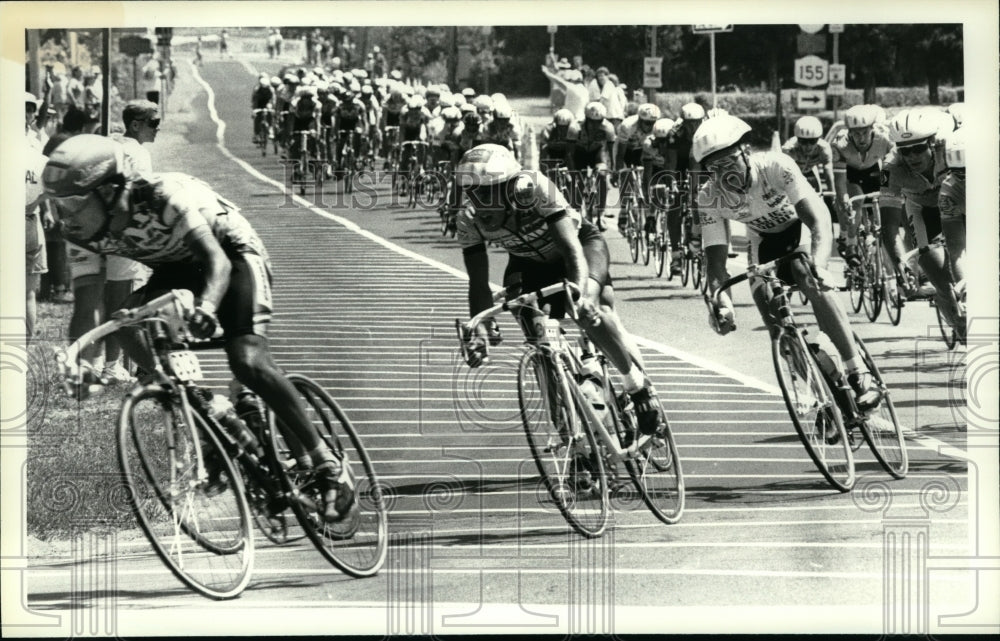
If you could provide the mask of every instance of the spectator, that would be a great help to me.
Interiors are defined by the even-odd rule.
[[[588,84],[589,100],[603,104],[607,113],[607,118],[616,129],[624,118],[625,103],[615,83],[611,80],[609,70],[602,66],[597,69],[595,78]]]
[[[228,53],[228,31],[224,29],[220,32],[219,45],[220,58],[225,58]],[[158,102],[157,100],[152,102]]]
[[[27,92],[25,106],[25,144],[27,153],[25,225],[26,275],[25,289],[26,295],[26,340],[30,341],[34,337],[37,317],[37,303],[36,298],[40,287],[41,275],[48,271],[46,245],[44,241],[43,223],[48,226],[47,208],[42,201],[41,175],[47,159],[42,155],[34,125],[41,100],[37,100],[34,95]]]
[[[386,58],[377,44],[372,50],[372,53],[374,57],[374,62],[373,71],[374,77],[378,78],[385,77],[386,71],[388,67]]]
[[[269,59],[275,59],[276,45],[275,29],[270,29],[266,41]]]
[[[55,69],[51,75],[51,86],[49,90],[49,99],[56,111],[56,119],[61,122],[69,108],[70,104],[66,88],[66,80],[64,74]]]
[[[583,83],[583,77],[579,71],[571,69],[566,71],[563,77],[553,73],[543,65],[541,70],[553,83],[558,85],[564,91],[566,96],[564,108],[569,110],[577,121],[584,120],[584,108],[589,100],[589,94]]]
[[[550,47],[548,54],[546,56],[545,64],[553,74],[560,75],[570,67],[569,63],[565,58],[559,59],[556,55],[554,49]],[[552,113],[564,107],[566,96],[565,92],[559,84],[550,81],[550,93],[549,97]]]
[[[582,71],[584,66],[582,56],[578,55],[574,55],[572,59],[571,70]]]
[[[195,46],[195,57],[194,64],[199,66],[203,63],[201,48],[201,44],[202,40],[200,34],[197,38]]]
[[[85,110],[85,105],[83,77],[82,69],[78,66],[74,66],[71,71],[71,76],[68,80],[66,86],[67,102],[71,105],[81,110]]]
[[[125,106],[122,117],[126,130],[124,136],[120,139],[132,171],[142,174],[152,173],[152,163],[149,151],[141,145],[154,142],[157,134],[160,122],[160,114],[158,105],[147,100],[132,100]]]
[[[283,38],[281,34],[280,29],[275,28],[274,32],[275,38],[275,56],[280,57],[282,53]]]
[[[103,101],[103,89],[101,81],[102,77],[100,67],[94,65],[90,71],[84,78],[84,98],[85,110],[91,120],[98,122],[101,118],[101,108]]]
[[[161,81],[163,76],[158,53],[154,53],[148,62],[142,67],[143,89],[146,95],[146,99],[151,102],[159,104],[160,100]]]

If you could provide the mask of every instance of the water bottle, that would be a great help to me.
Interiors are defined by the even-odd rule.
[[[585,397],[592,406],[596,414],[603,424],[607,424],[607,410],[604,395],[601,366],[594,354],[584,353],[581,358],[582,370],[582,379],[580,383],[580,388]]]
[[[231,402],[224,396],[215,393],[210,401],[209,406],[213,416],[235,441],[244,449],[250,451],[256,451],[259,443],[247,426],[240,418]]]
[[[838,386],[842,375],[839,357],[834,350],[832,355],[818,343],[809,343],[809,347],[815,355],[821,369],[834,386]]]
[[[259,440],[264,435],[265,417],[260,399],[253,391],[234,380],[230,384],[230,398],[234,404],[236,413],[250,431],[255,440]]]

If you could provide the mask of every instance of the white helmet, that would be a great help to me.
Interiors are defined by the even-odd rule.
[[[870,105],[855,105],[847,110],[844,115],[844,121],[845,125],[848,129],[863,128],[869,127],[875,124],[877,117],[877,113],[872,109]]]
[[[673,128],[675,124],[673,120],[669,118],[661,118],[654,122],[652,133],[653,136],[658,139],[666,138]]]
[[[556,125],[561,126],[569,125],[574,119],[573,111],[563,108],[556,111],[553,117],[553,119]]]
[[[705,109],[698,103],[691,102],[682,106],[680,111],[682,120],[703,120],[706,116]]]
[[[606,108],[602,103],[594,101],[587,104],[585,108],[585,118],[588,120],[604,120],[608,114]]]
[[[950,168],[956,168],[965,169],[965,129],[958,129],[949,135],[945,141],[945,155],[946,165]]]
[[[421,109],[425,105],[425,101],[424,97],[418,94],[412,96],[408,101],[408,107],[411,109]]]
[[[813,116],[804,116],[797,120],[794,127],[795,136],[800,139],[819,139],[822,135],[822,124],[819,119]]]
[[[941,133],[948,133],[944,130],[942,114],[951,122],[951,117],[944,113],[932,108],[916,108],[899,113],[889,124],[889,137],[898,146],[909,146],[923,142]]]
[[[465,153],[456,168],[456,173],[463,188],[469,188],[501,184],[512,178],[522,171],[522,167],[507,148],[496,144],[482,144],[471,149]]]
[[[488,95],[478,95],[473,101],[473,105],[476,107],[477,111],[493,111],[493,102]]]
[[[512,118],[513,112],[512,108],[505,102],[497,104],[494,110],[494,117],[499,120],[508,119]]]
[[[875,124],[881,124],[887,122],[887,115],[883,107],[873,104],[871,105],[867,105],[869,109],[871,109],[874,114],[875,120]]]
[[[714,153],[738,144],[751,129],[747,123],[736,117],[726,115],[708,119],[701,124],[693,136],[692,147],[692,154],[697,162],[701,162],[706,157]]]
[[[964,114],[965,102],[958,102],[952,104],[947,108],[947,112],[951,115],[954,121],[956,130],[962,126],[964,119]]]
[[[645,103],[640,105],[637,113],[639,121],[654,122],[662,116],[659,108],[657,105],[650,103]]]

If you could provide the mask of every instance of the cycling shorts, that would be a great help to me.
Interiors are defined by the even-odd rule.
[[[72,281],[85,276],[102,275],[106,281],[144,281],[148,279],[151,272],[150,268],[136,261],[118,255],[101,255],[67,242],[67,256]]]
[[[513,293],[511,297],[524,293],[535,291],[558,282],[566,278],[566,269],[565,260],[560,259],[550,263],[539,262],[525,257],[511,255],[505,271],[503,283],[505,287],[516,287],[520,282],[519,293]],[[598,282],[602,289],[613,284],[609,271],[609,254],[606,241],[597,227],[588,221],[582,221],[578,235],[588,266],[588,277]],[[561,292],[540,301],[541,305],[551,304],[550,317],[558,319],[565,316],[565,296]]]
[[[399,112],[386,111],[385,113],[386,115],[385,126],[390,127],[398,127],[400,123],[401,113]]]
[[[634,149],[627,149],[624,153],[624,166],[642,166],[642,148],[639,147]]]
[[[269,261],[254,253],[228,253],[232,266],[229,285],[219,305],[217,317],[227,339],[250,334],[261,336],[266,336],[266,325],[270,321],[272,310],[272,299],[271,292],[272,276]],[[139,301],[129,300],[129,306],[147,302],[173,289],[187,289],[192,291],[196,297],[200,296],[205,286],[205,272],[199,263],[188,262],[159,265],[154,270],[147,284],[132,295]]]
[[[606,147],[602,146],[594,150],[588,150],[577,148],[574,151],[574,165],[576,169],[583,169],[587,167],[595,167],[599,164],[604,164],[606,168],[610,166],[610,161],[608,151]]]
[[[748,263],[753,264],[762,264],[782,257],[798,249],[802,249],[808,254],[810,249],[811,235],[807,227],[804,227],[801,220],[797,220],[785,230],[771,234],[750,233],[750,239]],[[783,281],[790,284],[795,282],[792,276],[791,263],[785,263],[778,268],[776,275]]]
[[[875,164],[870,167],[863,169],[857,169],[850,166],[846,167],[846,178],[848,184],[855,184],[860,186],[863,193],[879,192],[881,188],[881,171],[878,164]]]
[[[905,210],[913,232],[917,247],[922,249],[929,246],[932,240],[942,233],[940,208],[923,206],[907,198],[905,202]]]

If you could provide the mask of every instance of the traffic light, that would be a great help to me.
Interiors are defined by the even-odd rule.
[[[172,38],[172,28],[168,27],[159,27],[154,29],[157,39],[158,46],[169,46]]]

